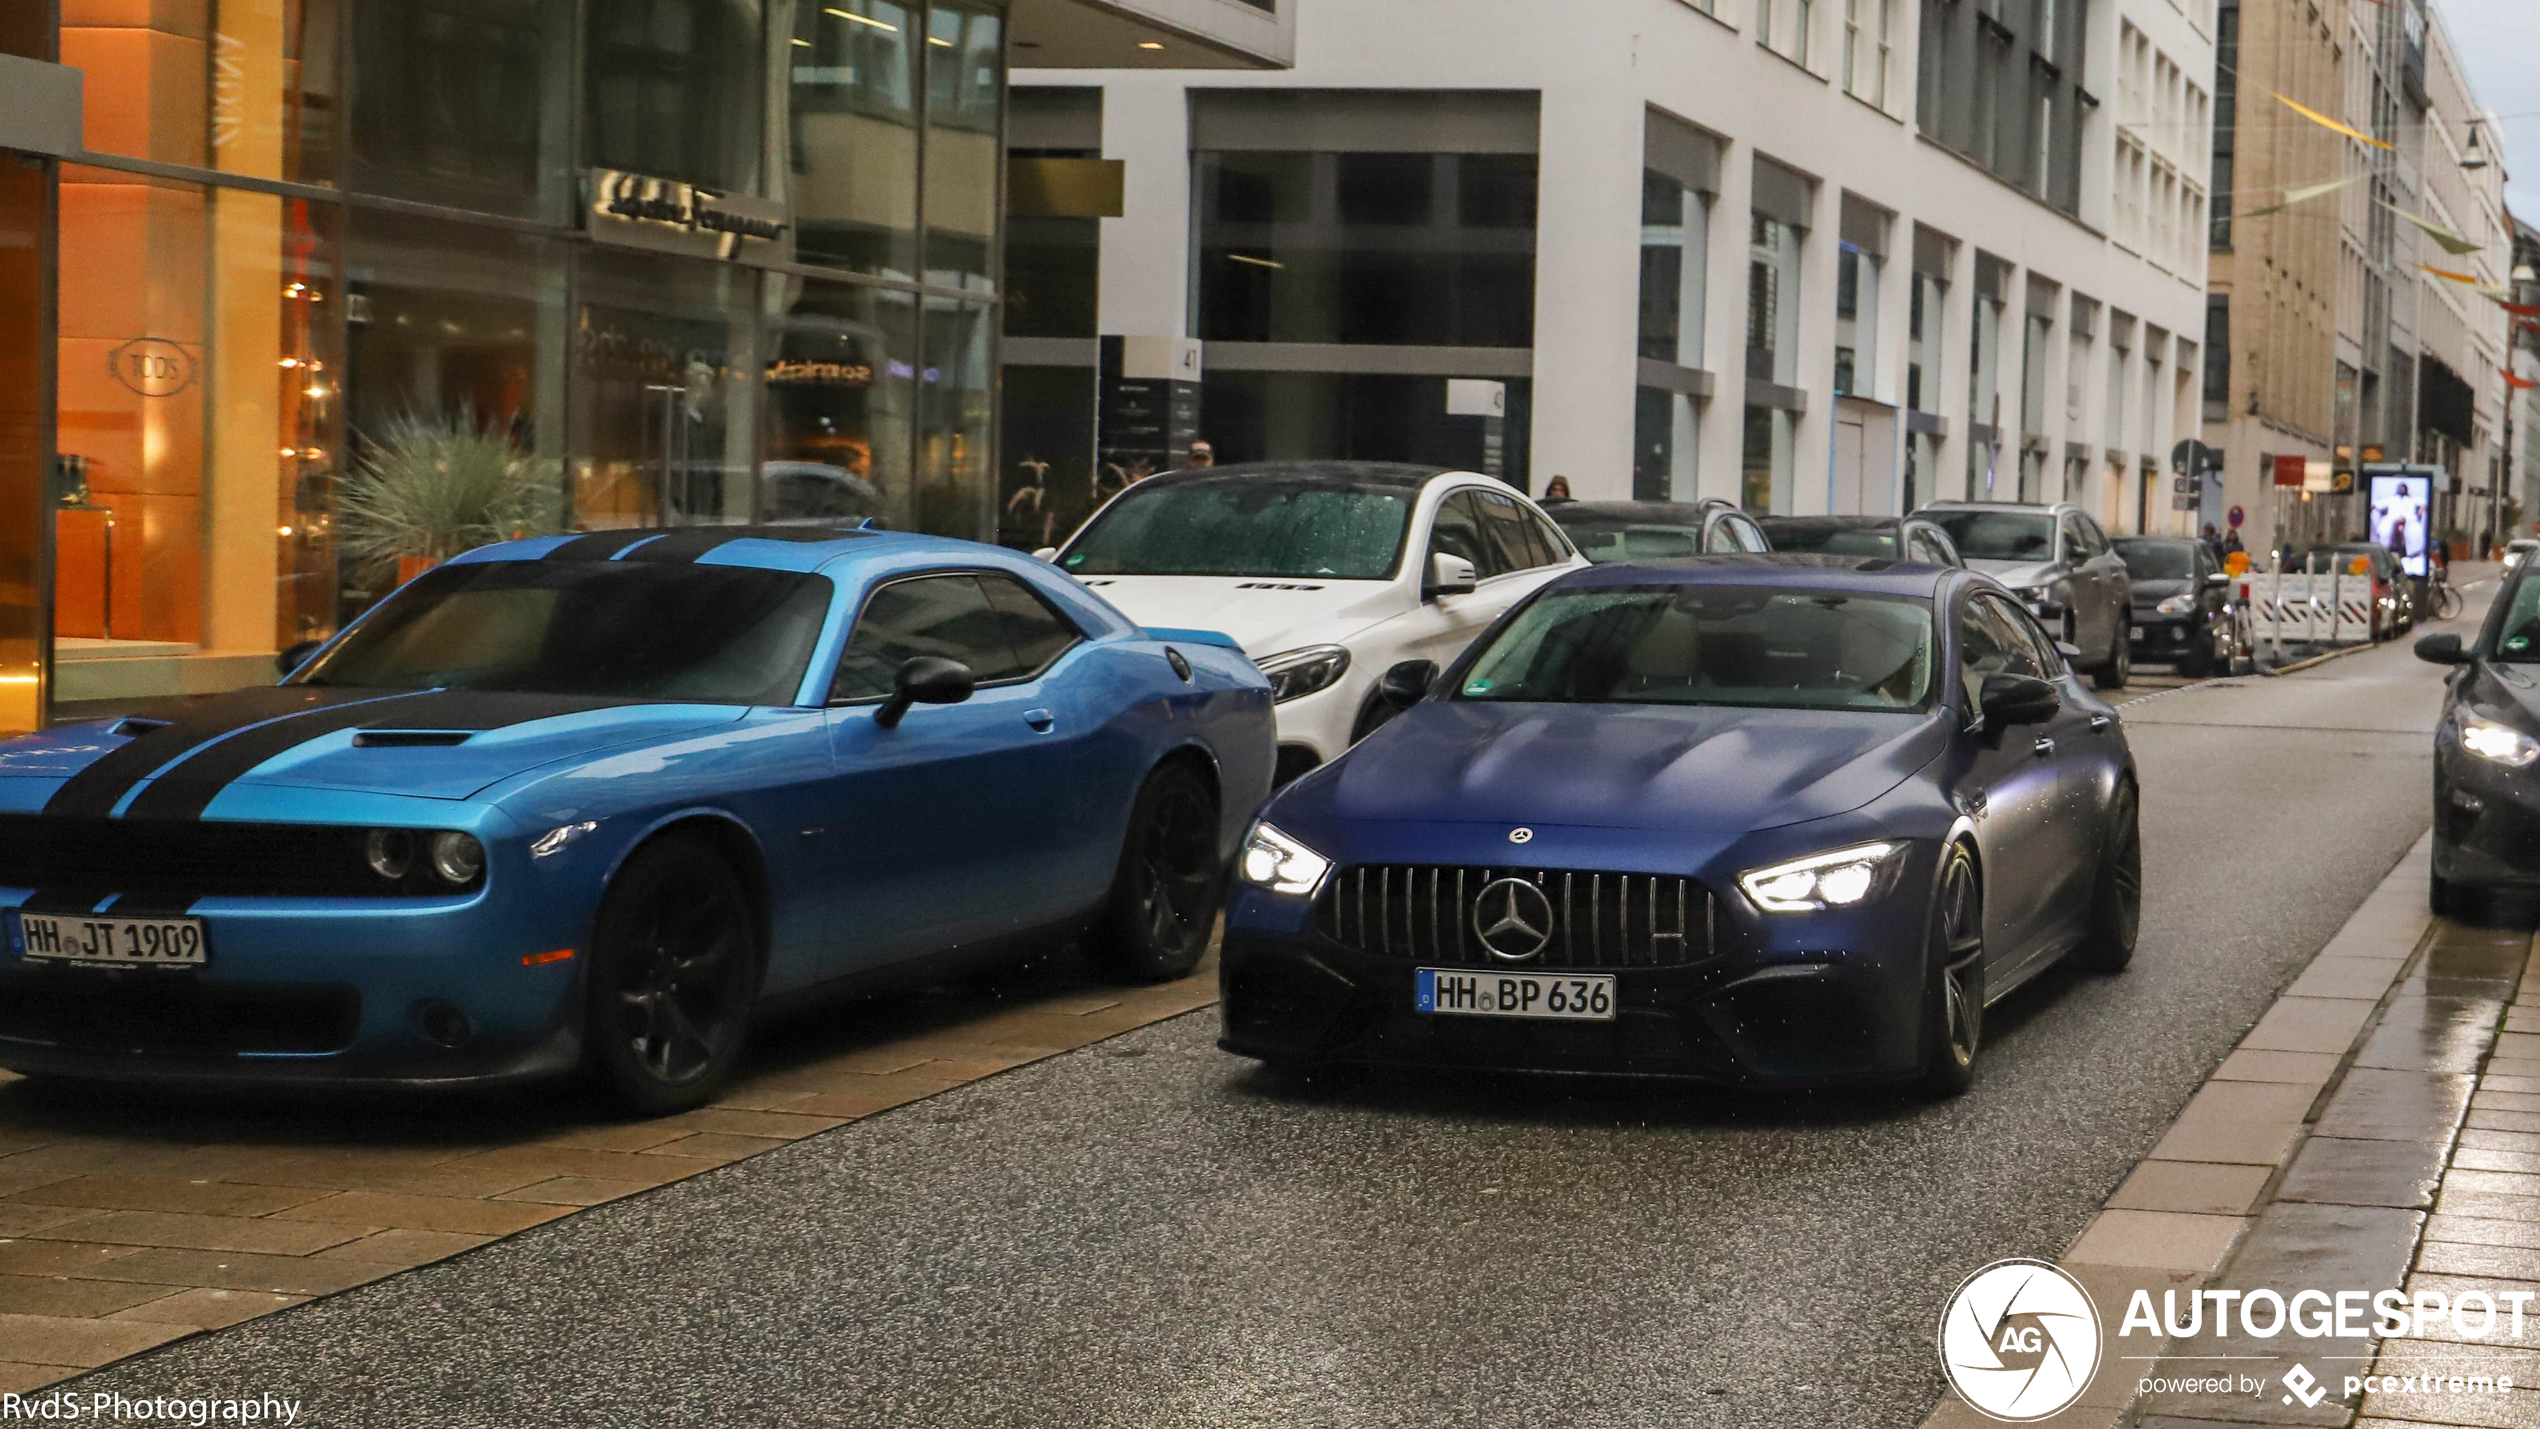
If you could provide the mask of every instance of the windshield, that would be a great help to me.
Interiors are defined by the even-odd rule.
[[[1971,510],[1934,510],[1920,514],[1946,530],[1965,560],[2041,562],[2053,559],[2053,519],[2044,513]]]
[[[2193,577],[2194,556],[2191,547],[2165,542],[2138,542],[2120,541],[2114,544],[2131,577],[2136,580],[2158,581],[2187,580]]]
[[[1594,564],[1628,561],[1666,560],[1700,553],[1699,527],[1635,522],[1620,518],[1595,518],[1561,512],[1557,506],[1552,514],[1583,555]]]
[[[1767,532],[1775,552],[1785,552],[1894,558],[1899,552],[1896,528],[1885,526],[1854,527],[1829,522],[1775,521]]]
[[[1134,487],[1112,502],[1070,545],[1059,564],[1074,575],[1203,575],[1385,579],[1394,572],[1416,493],[1412,488],[1364,488],[1314,480],[1251,476]]]
[[[831,602],[833,586],[822,576],[741,567],[662,563],[509,561],[444,565],[406,585],[306,672],[300,683],[394,689],[449,688],[606,696],[721,704],[793,704]]]
[[[1718,705],[1822,709],[1902,710],[1922,706],[1932,689],[1934,660],[1934,626],[1928,602],[1899,598],[1723,586],[1648,585],[1567,590],[1546,594],[1524,608],[1467,670],[1458,697],[1481,701]]]

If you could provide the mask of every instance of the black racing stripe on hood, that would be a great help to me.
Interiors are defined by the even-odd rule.
[[[92,913],[98,904],[110,896],[113,890],[106,888],[84,889],[51,888],[36,891],[20,907],[18,911],[63,916],[86,916]]]
[[[740,540],[756,540],[800,544],[818,544],[869,535],[864,531],[819,527],[697,527],[683,528],[624,553],[627,561],[683,563],[695,561],[726,544]]]
[[[153,781],[133,799],[127,818],[197,820],[222,789],[262,764],[306,742],[350,728],[404,728],[483,731],[570,714],[642,702],[621,697],[454,690],[420,692],[371,704],[322,712],[253,729],[190,756]]]
[[[165,726],[148,731],[98,758],[65,782],[44,805],[43,813],[82,817],[105,817],[140,780],[210,741],[258,723],[381,697],[381,691],[311,686],[254,687],[225,694],[182,712]]]
[[[566,541],[549,551],[542,559],[549,561],[605,561],[613,558],[628,546],[652,538],[660,533],[640,530],[614,530],[589,533]]]

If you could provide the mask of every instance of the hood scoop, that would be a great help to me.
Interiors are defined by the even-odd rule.
[[[109,733],[120,737],[133,738],[169,727],[171,720],[136,716],[124,718],[111,727]]]
[[[456,746],[468,741],[475,732],[460,730],[365,730],[355,734],[351,743],[357,748],[400,748]]]

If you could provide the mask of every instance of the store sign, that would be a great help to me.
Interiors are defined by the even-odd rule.
[[[148,337],[132,339],[112,349],[108,356],[110,372],[121,385],[142,396],[155,398],[175,395],[194,385],[199,369],[194,355],[173,341]]]
[[[769,385],[792,386],[830,386],[863,388],[872,386],[875,378],[874,368],[868,362],[781,359],[768,363],[764,379]],[[907,376],[904,371],[894,376]]]
[[[783,258],[780,244],[791,227],[789,209],[781,202],[723,194],[681,182],[604,169],[588,172],[587,228],[595,240],[650,250],[741,261]]]

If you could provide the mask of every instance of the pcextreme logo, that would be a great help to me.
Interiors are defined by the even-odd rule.
[[[2006,1259],[1984,1267],[1964,1281],[1946,1304],[1939,1334],[1939,1353],[1949,1382],[1966,1403],[1987,1417],[2006,1422],[2028,1422],[2047,1418],[2074,1403],[2090,1384],[2101,1355],[2100,1323],[2094,1303],[2080,1283],[2053,1265],[2029,1259]]]

